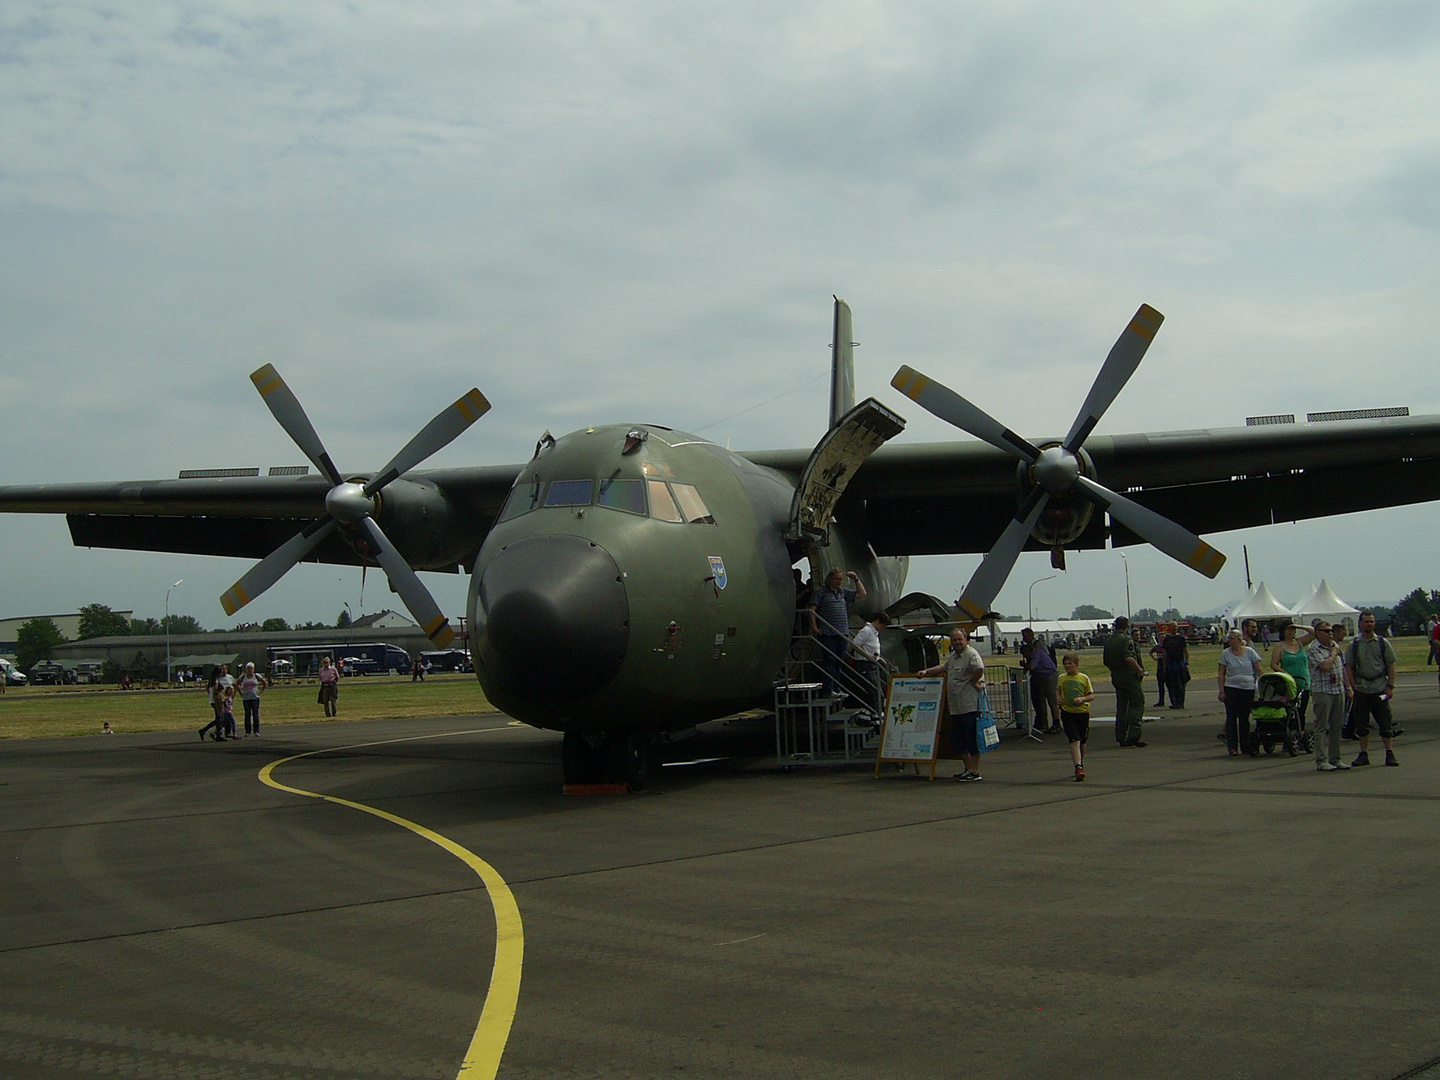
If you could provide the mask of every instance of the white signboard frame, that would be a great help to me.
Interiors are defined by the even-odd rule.
[[[929,762],[932,780],[938,755],[945,680],[943,676],[923,678],[913,674],[896,674],[891,677],[887,691],[884,722],[876,764],[876,776],[883,762],[916,763]]]

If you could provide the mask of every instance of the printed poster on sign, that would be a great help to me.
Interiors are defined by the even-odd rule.
[[[940,707],[944,684],[944,678],[895,677],[891,681],[884,730],[879,756],[881,760],[898,761],[930,761],[935,758],[940,719]]]

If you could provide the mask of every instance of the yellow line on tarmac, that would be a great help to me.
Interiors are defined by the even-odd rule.
[[[288,786],[273,778],[274,768],[302,758],[333,752],[455,735],[474,734],[497,728],[402,738],[323,749],[276,760],[260,769],[258,780],[281,791],[314,798],[362,811],[400,826],[433,843],[458,858],[480,877],[489,895],[496,921],[496,946],[490,984],[476,1029],[457,1076],[457,1080],[491,1080],[496,1076],[517,1007],[524,948],[522,919],[512,893],[498,871],[467,849],[435,831],[375,807],[334,796]]]

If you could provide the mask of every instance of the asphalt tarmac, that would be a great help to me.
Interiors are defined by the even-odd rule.
[[[1074,783],[1063,738],[1002,741],[973,785],[854,768],[777,770],[768,731],[713,725],[680,749],[705,763],[668,766],[655,793],[571,798],[561,794],[559,738],[490,716],[291,727],[223,745],[163,734],[0,742],[0,1077],[457,1077],[485,1001],[497,945],[490,896],[469,866],[433,843],[358,808],[278,791],[257,779],[265,764],[296,753],[333,749],[274,769],[280,783],[342,797],[427,827],[483,858],[509,884],[523,920],[524,971],[499,1077],[1162,1077],[1391,1078],[1440,1075],[1440,785],[1440,695],[1431,676],[1403,676],[1397,703],[1400,765],[1319,774],[1308,757],[1225,758],[1210,680],[1192,682],[1189,708],[1146,724],[1146,749],[1117,749],[1110,727],[1095,726],[1084,783]]]

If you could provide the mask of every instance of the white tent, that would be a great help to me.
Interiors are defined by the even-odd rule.
[[[1264,621],[1293,616],[1291,608],[1283,604],[1275,598],[1263,580],[1246,599],[1230,611],[1225,621],[1231,627],[1239,627],[1245,619],[1254,619]]]
[[[1359,610],[1339,598],[1324,579],[1321,583],[1308,597],[1296,604],[1291,615],[1297,623],[1307,627],[1315,618],[1323,618],[1333,623],[1338,622],[1345,624],[1348,634],[1354,634]]]

